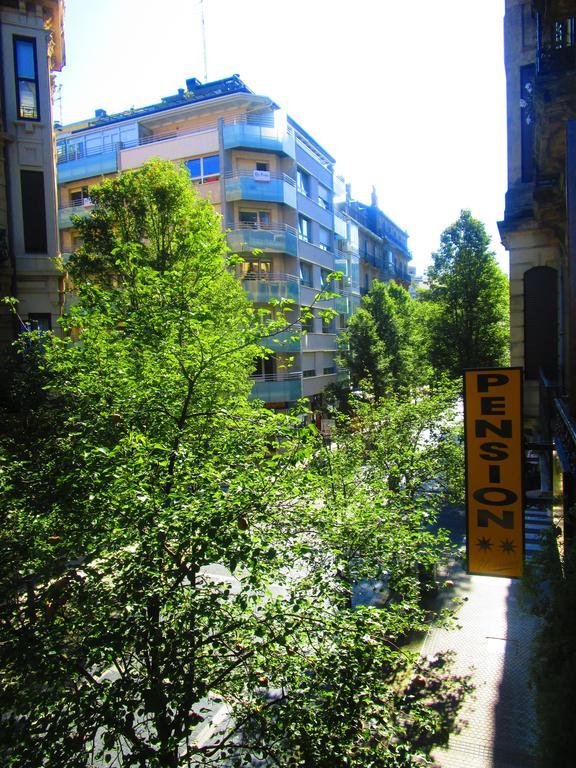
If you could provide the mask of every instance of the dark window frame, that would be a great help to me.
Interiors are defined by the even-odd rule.
[[[41,122],[40,94],[38,74],[38,63],[36,38],[17,35],[13,35],[13,42],[14,71],[18,119],[33,122]],[[19,74],[18,67],[17,47],[19,42],[31,43],[33,51],[34,71],[34,78],[23,76]],[[32,117],[23,115],[20,94],[20,82],[34,83],[35,87],[35,98],[36,116]]]
[[[23,223],[24,244],[26,253],[48,254],[48,235],[46,209],[45,180],[43,171],[24,169],[20,169],[21,199]]]

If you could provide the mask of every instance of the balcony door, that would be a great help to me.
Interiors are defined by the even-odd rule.
[[[252,258],[244,262],[240,265],[242,279],[251,280],[259,280],[269,278],[272,272],[272,262],[268,259],[256,259]]]
[[[257,229],[269,227],[271,222],[270,212],[259,210],[257,211],[240,211],[239,214],[240,228],[245,229]]]

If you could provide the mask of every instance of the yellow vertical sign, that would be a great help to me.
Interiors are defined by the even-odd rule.
[[[510,577],[521,577],[523,572],[524,548],[522,413],[522,368],[517,368],[467,370],[464,374],[465,392],[465,412],[466,485],[468,573]]]

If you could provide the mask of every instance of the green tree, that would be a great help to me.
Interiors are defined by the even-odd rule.
[[[435,453],[422,437],[422,422],[397,419],[387,461],[382,460],[387,440],[378,441],[385,413],[374,419],[361,408],[342,429],[341,450],[329,451],[314,428],[301,427],[300,416],[277,415],[247,399],[259,339],[269,330],[270,315],[253,309],[232,274],[218,218],[209,204],[195,196],[184,172],[164,163],[153,162],[91,191],[96,213],[82,226],[85,244],[70,264],[78,297],[64,321],[65,339],[35,332],[23,338],[2,415],[5,427],[0,440],[0,540],[1,704],[4,715],[0,749],[3,764],[28,768],[111,764],[152,768],[209,764],[250,766],[254,755],[279,765],[334,766],[411,766],[413,755],[430,752],[430,733],[454,717],[442,709],[454,686],[439,668],[411,673],[410,658],[397,648],[402,636],[424,622],[418,569],[440,558],[445,542],[430,533],[417,478],[403,462],[398,436],[413,447],[415,462]],[[355,582],[384,568],[388,569],[397,600],[386,610],[349,610]],[[378,452],[379,471],[365,469],[372,451]],[[428,427],[440,422],[437,409]],[[463,690],[456,680],[456,701]]]
[[[367,381],[376,398],[380,399],[387,389],[389,362],[385,347],[379,336],[375,320],[369,311],[361,306],[350,319],[348,328],[344,338],[345,349],[342,354],[343,363],[348,367],[352,379],[353,385],[357,386]]]
[[[352,317],[345,338],[347,346],[343,353],[343,360],[350,370],[354,384],[359,384],[363,379],[368,381],[377,399],[390,392],[408,392],[425,381],[427,369],[422,353],[418,310],[407,290],[394,282],[386,283],[376,281],[372,284],[369,294],[363,299],[362,306]]]
[[[494,255],[489,249],[490,240],[483,223],[472,217],[470,211],[463,209],[457,221],[442,233],[439,251],[433,254],[433,265],[428,271],[430,289],[425,296],[434,306],[430,316],[430,347],[432,362],[438,372],[445,372],[454,377],[460,377],[464,368],[507,365],[508,359],[509,320],[508,315],[508,280],[499,268]]]

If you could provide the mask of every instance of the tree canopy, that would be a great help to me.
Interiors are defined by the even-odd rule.
[[[408,392],[426,379],[426,364],[422,353],[423,349],[420,341],[421,327],[418,317],[418,308],[406,289],[394,282],[384,283],[374,281],[368,294],[363,300],[362,305],[352,317],[345,337],[346,347],[343,352],[343,360],[348,367],[355,385],[368,381],[376,398],[381,398],[384,394],[394,392]]]
[[[343,418],[329,448],[313,426],[302,426],[301,414],[276,414],[249,400],[250,376],[270,319],[253,308],[228,268],[229,256],[213,207],[196,196],[183,171],[155,160],[90,191],[96,211],[80,226],[85,242],[70,265],[78,298],[63,319],[64,338],[36,332],[23,336],[2,408],[5,427],[0,438],[0,538],[3,554],[0,572],[1,762],[13,767],[114,765],[153,768],[198,765],[250,766],[260,759],[277,766],[407,768],[445,737],[467,683],[448,676],[445,659],[416,663],[399,645],[408,632],[426,626],[421,597],[448,542],[430,527],[441,493],[423,486],[422,477],[444,478],[448,488],[458,445],[451,422],[453,399],[425,392],[408,403],[390,398],[375,409],[359,404],[349,420]],[[393,595],[384,610],[354,604],[358,583],[381,576]]]
[[[433,254],[433,263],[428,272],[430,288],[427,297],[433,306],[429,316],[430,328],[430,351],[432,363],[437,371],[447,373],[453,377],[460,377],[464,368],[506,365],[508,360],[509,317],[508,280],[499,267],[493,253],[489,250],[490,240],[483,223],[472,217],[471,211],[463,210],[457,221],[442,232],[439,250]]]

